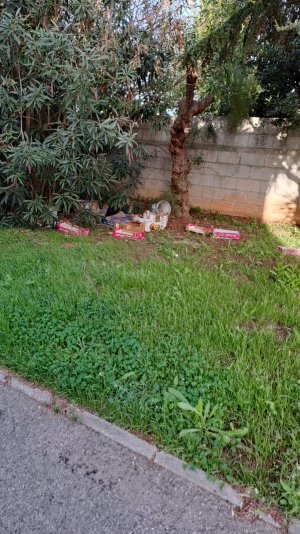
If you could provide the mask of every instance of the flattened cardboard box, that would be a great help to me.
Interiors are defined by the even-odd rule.
[[[145,236],[145,228],[144,224],[135,222],[115,222],[114,225],[113,236],[118,238],[141,239]]]
[[[114,215],[105,217],[107,216],[102,217],[102,223],[108,226],[109,226],[113,227],[115,222],[126,222],[131,220],[132,218],[132,216],[121,211]]]
[[[128,222],[115,221],[114,224],[114,229],[120,229],[127,230],[133,232],[140,232],[145,231],[145,226],[143,223],[137,222],[128,221]]]

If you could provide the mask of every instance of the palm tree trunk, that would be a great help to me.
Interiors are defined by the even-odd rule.
[[[205,97],[199,101],[194,100],[194,94],[196,82],[198,77],[196,72],[190,65],[187,69],[186,82],[186,98],[179,102],[178,113],[170,132],[171,138],[169,146],[169,150],[172,160],[172,172],[171,176],[172,188],[178,200],[182,216],[188,216],[189,212],[189,186],[188,177],[192,163],[187,151],[186,141],[189,136],[190,129],[192,124],[193,117],[201,113],[213,102],[214,98],[212,95]]]

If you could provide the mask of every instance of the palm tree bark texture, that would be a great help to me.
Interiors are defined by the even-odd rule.
[[[180,100],[178,104],[178,113],[176,118],[170,131],[171,135],[171,139],[169,145],[169,150],[172,160],[172,173],[171,175],[172,189],[178,199],[182,216],[188,216],[189,212],[189,187],[188,176],[191,170],[192,162],[187,151],[186,143],[194,117],[200,114],[214,101],[214,95],[209,95],[200,100],[194,100],[195,87],[198,76],[196,70],[192,67],[188,65],[186,79],[186,95],[185,99]]]

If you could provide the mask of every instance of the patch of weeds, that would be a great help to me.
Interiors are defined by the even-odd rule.
[[[217,412],[218,412],[219,408],[218,404],[211,406],[209,400],[205,406],[204,406],[202,398],[200,397],[196,405],[192,406],[182,394],[181,392],[172,387],[165,393],[165,398],[171,402],[178,401],[177,406],[189,415],[192,422],[193,427],[182,430],[179,435],[181,437],[185,437],[195,433],[200,433],[202,437],[207,443],[212,439],[218,439],[223,446],[228,445],[236,438],[241,438],[248,433],[249,429],[246,427],[239,429],[234,427],[232,423],[230,423],[231,430],[224,429],[224,423]]]
[[[251,252],[254,247],[254,244],[251,242],[244,242],[246,243],[241,243],[240,245],[235,251],[236,254],[241,255],[247,258],[251,257]]]
[[[195,165],[199,166],[203,161],[204,163],[204,158],[203,153],[199,152],[196,152],[192,158],[192,164]]]
[[[282,289],[286,289],[294,291],[300,291],[300,266],[293,264],[286,264],[279,261],[274,269],[270,271],[276,282]]]
[[[167,258],[172,259],[176,258],[179,256],[178,253],[177,248],[166,247],[162,247],[159,252],[160,252],[161,255]]]
[[[78,423],[82,424],[82,416],[77,412],[76,408],[72,406],[69,412],[68,417],[71,420]]]
[[[218,223],[229,223],[231,218],[226,215],[222,214],[218,212],[215,212],[213,215],[213,219]]]
[[[284,509],[288,512],[289,515],[299,515],[300,511],[300,480],[299,467],[297,464],[297,467],[289,478],[289,482],[281,479],[280,482],[280,486],[281,494],[280,503]]]
[[[171,236],[166,232],[162,232],[158,230],[157,232],[150,232],[148,236],[148,239],[150,243],[158,245],[167,245],[169,246],[173,244],[173,240]]]
[[[195,216],[200,214],[202,210],[201,211],[201,207],[193,207],[191,208],[190,208],[189,212],[191,216]]]
[[[246,226],[247,231],[252,234],[253,230],[259,230],[261,228],[261,224],[258,221],[254,220],[253,221],[249,221],[247,225]],[[235,222],[237,222],[236,220]]]

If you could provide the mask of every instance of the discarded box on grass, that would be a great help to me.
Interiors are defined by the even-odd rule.
[[[203,235],[208,234],[212,234],[214,230],[214,228],[212,227],[201,227],[192,223],[188,223],[190,224],[186,225],[186,230],[191,232],[201,234]]]
[[[300,249],[285,247],[279,246],[278,245],[277,250],[286,254],[293,255],[300,255]]]
[[[143,223],[145,227],[145,231],[148,232],[155,230],[158,230],[165,229],[167,225],[168,221],[168,215],[160,215],[147,210],[143,215],[142,217],[138,216],[137,215],[133,217],[133,220],[137,222]]]
[[[134,240],[138,240],[144,238],[145,234],[144,232],[134,232],[129,230],[119,229],[114,229],[112,235],[116,238],[125,238]]]
[[[121,211],[111,216],[106,216],[102,217],[102,223],[108,226],[109,226],[113,227],[115,222],[119,221],[120,222],[125,222],[130,221],[132,220],[132,216],[124,213]]]
[[[145,228],[144,224],[138,222],[134,222],[128,221],[130,222],[115,222],[114,225],[113,236],[117,238],[124,238],[131,239],[135,240],[144,238],[145,232]]]
[[[215,229],[212,227],[203,227],[196,225],[192,223],[188,223],[190,224],[186,225],[186,230],[192,232],[203,235],[213,235],[213,237],[217,238],[230,239],[234,239],[239,240],[240,238],[240,233],[237,231],[228,230],[220,229]]]
[[[56,226],[59,231],[65,234],[71,234],[76,236],[83,235],[85,236],[89,234],[90,230],[89,228],[80,228],[79,226],[70,224],[68,220],[64,220],[56,223]]]
[[[214,229],[213,232],[213,237],[215,238],[232,239],[239,240],[240,238],[240,233],[239,231],[235,231],[220,229]]]

